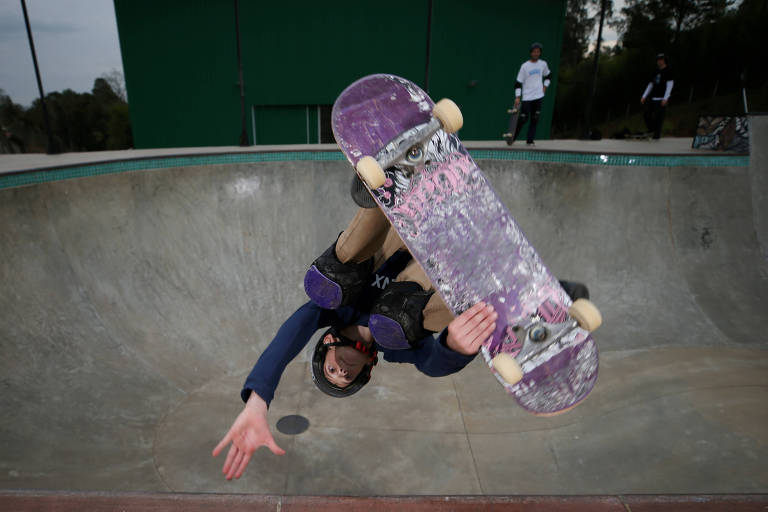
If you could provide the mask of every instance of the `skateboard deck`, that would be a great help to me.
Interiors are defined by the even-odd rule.
[[[519,106],[515,107],[513,106],[512,108],[507,110],[507,112],[510,116],[510,118],[507,132],[502,135],[508,146],[509,145],[513,145],[517,131],[517,127],[519,118],[520,110]]]
[[[371,75],[357,81],[344,90],[335,102],[332,113],[332,128],[338,144],[354,168],[365,155],[376,157],[385,173],[384,185],[370,192],[449,308],[457,315],[481,300],[493,304],[498,314],[496,331],[480,348],[483,358],[498,380],[522,407],[532,413],[546,415],[561,413],[584,400],[594,387],[598,371],[598,349],[589,332],[577,326],[568,313],[571,300],[547,268],[456,135],[446,133],[432,116],[433,102],[425,92],[408,80],[392,75]],[[514,357],[522,371],[522,379],[510,385],[494,367],[494,359],[500,352]],[[427,156],[414,165],[421,150]]]

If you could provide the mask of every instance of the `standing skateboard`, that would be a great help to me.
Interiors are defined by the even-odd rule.
[[[415,84],[398,76],[378,74],[361,78],[344,90],[333,105],[332,126],[336,141],[412,254],[420,264],[449,308],[457,315],[481,300],[493,305],[498,315],[496,332],[480,348],[486,363],[508,393],[527,411],[545,415],[561,413],[585,399],[597,381],[598,350],[590,334],[601,322],[599,312],[587,301],[579,300],[575,305],[552,276],[455,134],[463,123],[459,108],[448,99],[435,103]]]
[[[507,144],[508,145],[512,145],[516,138],[518,121],[519,120],[520,108],[519,106],[513,106],[512,108],[507,110],[507,112],[510,116],[510,118],[507,132],[502,135]]]

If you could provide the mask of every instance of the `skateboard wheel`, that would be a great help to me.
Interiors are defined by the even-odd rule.
[[[436,103],[433,109],[433,116],[438,119],[447,133],[456,133],[463,125],[463,117],[459,108],[451,99],[442,99]]]
[[[359,160],[356,166],[356,171],[370,189],[374,190],[380,188],[385,183],[386,177],[382,168],[376,159],[370,156],[365,156]]]
[[[595,305],[587,299],[577,299],[569,309],[569,315],[575,320],[576,320],[580,327],[591,332],[597,329],[602,323],[602,318],[601,314]]]
[[[493,367],[508,385],[513,385],[519,382],[523,378],[523,373],[520,364],[512,357],[508,354],[504,353],[498,353],[492,360]]]

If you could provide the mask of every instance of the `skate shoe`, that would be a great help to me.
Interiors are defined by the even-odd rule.
[[[583,283],[567,281],[563,281],[559,281],[561,286],[566,292],[573,301],[575,301],[580,298],[589,299],[589,292],[587,286]]]
[[[378,207],[376,202],[357,174],[354,173],[350,187],[350,193],[355,204],[362,208],[369,209]]]

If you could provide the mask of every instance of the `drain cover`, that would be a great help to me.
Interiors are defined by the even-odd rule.
[[[279,419],[276,425],[277,429],[282,433],[288,435],[295,435],[300,434],[307,430],[310,424],[308,419],[300,415],[288,415]]]

